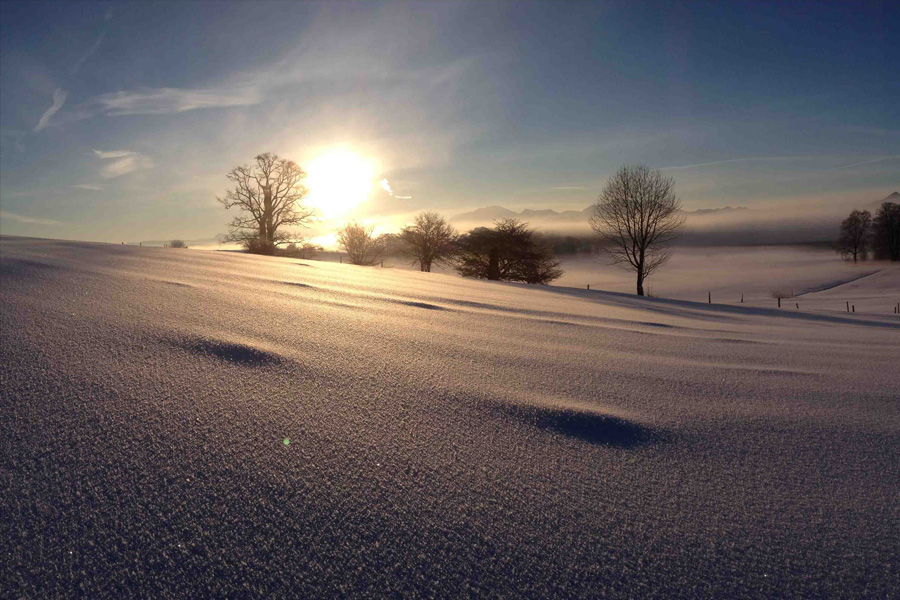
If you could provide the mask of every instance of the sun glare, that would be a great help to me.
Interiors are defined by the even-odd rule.
[[[368,200],[368,196],[372,189],[375,173],[373,167],[368,162],[352,151],[344,149],[334,149],[320,155],[307,165],[308,176],[307,183],[309,187],[309,203],[319,211],[324,218],[335,218],[343,216],[362,203]]]

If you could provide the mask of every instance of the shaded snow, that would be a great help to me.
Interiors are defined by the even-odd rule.
[[[227,596],[445,595],[595,597],[887,597],[900,579],[900,460],[900,319],[886,311],[849,315],[830,308],[847,294],[888,300],[897,293],[895,270],[802,296],[801,301],[829,303],[810,311],[639,298],[625,294],[474,281],[446,275],[222,253],[6,238],[0,242],[2,375],[0,442],[4,555],[0,586],[14,597]]]

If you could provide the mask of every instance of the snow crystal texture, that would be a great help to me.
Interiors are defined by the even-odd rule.
[[[0,242],[0,360],[0,469],[3,596],[19,598],[432,596],[670,598],[881,598],[896,593],[900,575],[900,318],[892,314],[783,310],[640,298],[616,293],[472,281],[446,275],[201,251],[5,238]],[[897,270],[858,281],[852,293],[882,298],[898,294]],[[840,285],[817,293],[842,299]]]

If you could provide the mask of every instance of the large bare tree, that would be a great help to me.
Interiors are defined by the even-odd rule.
[[[876,259],[887,259],[893,261],[900,261],[900,203],[888,202],[883,202],[876,214],[873,224],[873,240]]]
[[[352,221],[337,231],[338,245],[346,251],[352,264],[361,265],[373,265],[384,257],[385,244],[385,236],[374,236],[374,225],[365,225]]]
[[[242,243],[250,249],[263,253],[272,253],[278,244],[300,241],[287,227],[306,226],[316,211],[301,204],[308,191],[303,184],[306,174],[295,162],[280,157],[272,153],[262,153],[255,158],[253,164],[235,167],[226,175],[234,184],[234,188],[228,191],[224,197],[216,199],[227,209],[237,207],[239,211],[230,224],[228,240]]]
[[[422,212],[415,217],[414,223],[403,228],[398,236],[404,243],[407,253],[413,257],[413,265],[418,264],[422,272],[430,272],[433,262],[450,262],[455,250],[455,242],[458,236],[457,232],[442,216],[435,212]]]
[[[846,255],[852,256],[853,262],[857,262],[860,257],[865,261],[867,248],[869,242],[872,219],[871,213],[868,211],[853,210],[847,218],[843,220],[840,230],[840,234],[837,243],[838,250]]]
[[[674,191],[674,180],[658,171],[653,171],[642,165],[621,167],[608,181],[594,206],[594,212],[589,221],[591,226],[600,236],[605,249],[616,263],[635,271],[637,276],[637,295],[644,295],[644,280],[666,262],[670,256],[669,244],[676,238],[685,221],[680,209],[680,203]]]

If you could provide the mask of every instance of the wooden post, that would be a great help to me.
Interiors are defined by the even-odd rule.
[[[850,308],[849,301],[847,301],[846,304],[847,312],[850,312]]]
[[[711,304],[711,292],[708,292],[708,303]]]
[[[779,296],[777,299],[778,303],[778,306],[780,309],[781,305],[781,299]]]
[[[744,303],[744,296],[742,293],[741,298],[741,303]]]
[[[799,309],[799,303],[796,303],[796,308]]]
[[[587,290],[590,290],[590,284],[587,284]]]
[[[852,312],[855,313],[855,305],[852,305]]]

